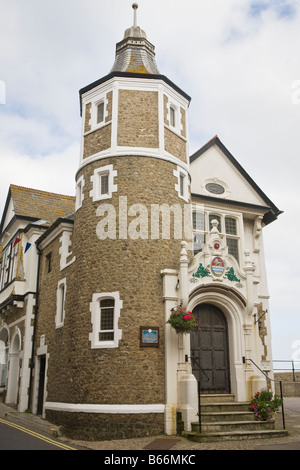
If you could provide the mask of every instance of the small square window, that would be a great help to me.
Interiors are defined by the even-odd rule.
[[[76,193],[75,208],[76,212],[82,205],[82,204],[84,197],[83,188],[85,184],[85,181],[83,175],[79,178],[79,179],[76,184]]]
[[[51,252],[46,255],[46,268],[48,273],[50,273],[52,269],[52,252]]]
[[[105,174],[100,174],[100,193],[101,195],[105,195],[109,193],[109,173],[103,173]]]
[[[237,235],[237,228],[236,219],[228,217],[226,217],[225,220],[225,226],[226,234]]]
[[[205,217],[203,212],[195,211],[193,213],[193,229],[195,230],[199,230],[204,231],[205,229]]]
[[[176,127],[176,109],[172,106],[170,106],[170,124],[172,127]]]
[[[238,240],[236,239],[230,238],[226,238],[226,242],[228,249],[228,254],[230,254],[235,257],[237,261],[239,261],[239,257]]]
[[[101,103],[97,104],[97,124],[102,123],[104,120],[104,102],[99,102]]]
[[[190,185],[188,173],[182,168],[177,166],[177,170],[173,170],[173,175],[176,177],[175,190],[180,198],[184,199],[187,203],[189,199],[189,183]]]
[[[117,184],[115,184],[114,180],[117,175],[117,170],[113,170],[113,165],[108,165],[101,167],[94,170],[94,174],[90,177],[93,184],[93,188],[90,192],[90,196],[92,197],[94,201],[111,198],[113,192],[117,192]]]
[[[185,181],[185,174],[184,176],[181,172],[180,175],[180,196],[184,197]]]

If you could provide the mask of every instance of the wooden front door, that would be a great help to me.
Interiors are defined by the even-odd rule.
[[[230,393],[230,382],[228,352],[228,344],[227,325],[225,317],[222,311],[213,305],[207,304],[200,304],[192,311],[198,319],[202,330],[191,333],[191,347],[192,367],[193,373],[198,381],[200,381],[200,388],[203,393]]]

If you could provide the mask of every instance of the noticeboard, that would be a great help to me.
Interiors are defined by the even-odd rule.
[[[159,329],[158,327],[146,326],[141,326],[140,329],[140,346],[143,347],[159,347]]]

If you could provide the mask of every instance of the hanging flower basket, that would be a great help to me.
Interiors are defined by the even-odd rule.
[[[186,334],[197,330],[201,330],[201,328],[192,312],[187,310],[181,306],[177,306],[171,310],[171,314],[167,322],[175,329],[177,333]]]

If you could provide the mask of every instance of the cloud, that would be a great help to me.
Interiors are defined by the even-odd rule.
[[[29,155],[6,150],[5,154],[0,151],[0,161],[5,163],[4,171],[0,171],[0,198],[4,206],[10,184],[16,184],[21,186],[69,195],[75,195],[75,174],[78,168],[80,151],[79,145],[75,143],[64,149],[62,151],[50,153],[38,159],[34,159]]]

